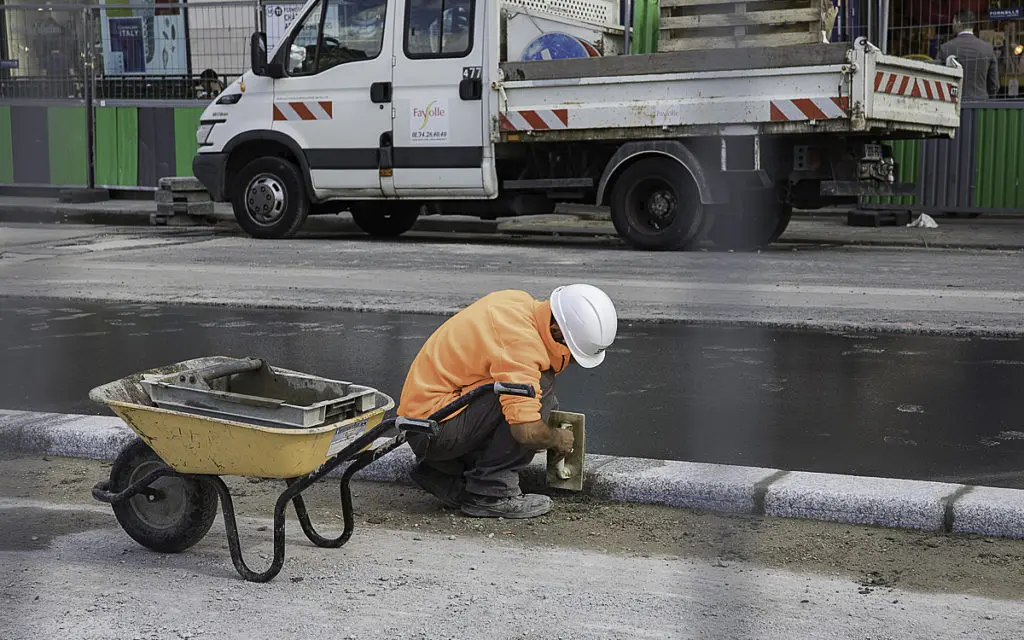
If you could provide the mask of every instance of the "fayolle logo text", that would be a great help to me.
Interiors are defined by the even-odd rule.
[[[448,114],[445,108],[436,104],[436,102],[431,102],[424,110],[416,107],[412,108],[414,118],[422,121],[418,129],[424,131],[431,119],[443,118]]]

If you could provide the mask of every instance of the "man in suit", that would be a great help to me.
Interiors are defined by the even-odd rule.
[[[973,31],[975,16],[972,11],[965,9],[955,13],[952,24],[953,31],[957,34],[954,38],[940,47],[936,60],[944,65],[949,55],[954,56],[963,67],[964,74],[961,101],[974,101],[985,100],[995,96],[999,89],[997,62],[993,46],[978,38]]]

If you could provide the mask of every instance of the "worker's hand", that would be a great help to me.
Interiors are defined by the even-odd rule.
[[[568,429],[551,429],[552,433],[553,445],[549,448],[554,451],[558,457],[565,457],[573,451],[574,443],[574,439],[573,432]]]

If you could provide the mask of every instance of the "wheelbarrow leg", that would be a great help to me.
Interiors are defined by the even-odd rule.
[[[274,557],[270,566],[266,571],[256,572],[249,568],[245,562],[242,554],[232,499],[228,488],[221,478],[215,476],[206,478],[215,488],[220,498],[225,524],[226,535],[232,562],[237,571],[245,580],[260,583],[268,582],[277,576],[283,566],[285,553],[285,519],[284,512],[288,502],[283,496],[279,498],[275,506],[274,517]]]
[[[325,538],[316,531],[308,515],[301,493],[296,495],[292,499],[293,505],[303,531],[309,540],[317,546],[325,548],[338,548],[342,546],[350,539],[354,529],[354,518],[350,487],[350,482],[355,473],[402,445],[406,441],[403,433],[385,444],[373,450],[360,453],[354,458],[343,474],[340,483],[340,494],[344,527],[343,533],[337,538]],[[297,480],[293,479],[286,481],[290,488]]]

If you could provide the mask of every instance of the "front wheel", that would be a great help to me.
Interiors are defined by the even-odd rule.
[[[696,184],[687,169],[674,159],[657,157],[639,160],[627,168],[615,181],[611,196],[611,218],[618,234],[636,248],[651,250],[671,250],[689,247],[700,233],[704,210]]]
[[[411,229],[415,224],[420,214],[420,207],[403,206],[395,205],[396,207],[393,211],[387,212],[374,208],[352,211],[353,218],[357,226],[363,231],[373,237],[392,238],[400,236]]]
[[[310,206],[302,174],[296,165],[284,159],[276,157],[264,157],[253,160],[238,173],[233,192],[232,202],[235,218],[242,229],[250,236],[262,239],[290,238],[296,234],[309,214]]]
[[[116,519],[129,536],[143,546],[160,553],[176,553],[194,546],[208,533],[217,515],[218,497],[216,491],[210,484],[199,479],[172,475],[158,478],[144,492],[112,505]],[[165,464],[158,455],[141,440],[136,440],[122,451],[112,465],[109,490],[116,494]]]

